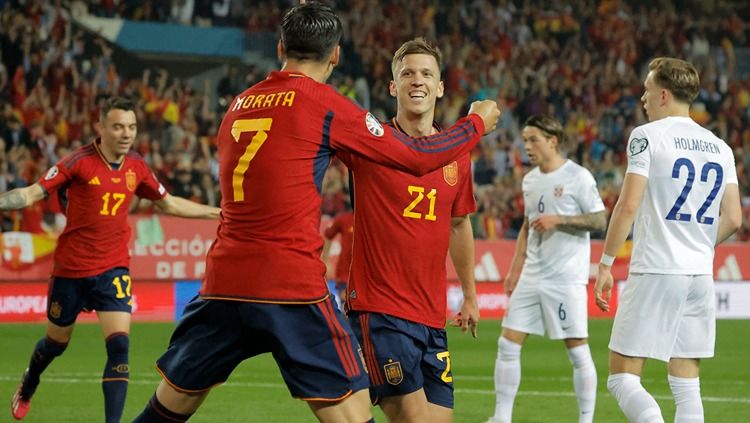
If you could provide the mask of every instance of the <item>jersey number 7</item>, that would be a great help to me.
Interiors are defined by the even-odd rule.
[[[244,195],[243,186],[244,176],[248,169],[250,163],[260,148],[266,140],[268,136],[266,132],[271,129],[273,119],[269,118],[263,118],[259,119],[239,119],[234,121],[232,125],[231,132],[235,142],[239,142],[241,135],[246,132],[256,132],[244,152],[240,157],[236,166],[233,171],[232,181],[233,193],[233,201],[244,201]]]

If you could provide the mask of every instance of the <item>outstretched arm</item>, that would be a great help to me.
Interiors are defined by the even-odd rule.
[[[37,182],[36,184],[21,188],[17,188],[5,193],[0,194],[0,210],[5,211],[22,209],[29,206],[45,197],[45,191]]]
[[[168,194],[163,199],[155,201],[155,203],[163,213],[176,216],[188,218],[192,218],[215,219],[219,218],[220,212],[219,208],[201,204],[179,197]]]

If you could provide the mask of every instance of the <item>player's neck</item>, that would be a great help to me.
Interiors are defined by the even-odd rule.
[[[554,156],[554,157],[539,165],[540,171],[543,173],[548,173],[553,172],[560,168],[568,159],[558,154]]]
[[[332,66],[330,63],[324,64],[318,62],[308,61],[301,61],[288,59],[282,67],[281,71],[303,74],[320,83],[325,83],[332,71]]]
[[[658,120],[669,117],[690,117],[689,110],[689,105],[679,104],[680,103],[675,103],[670,106],[665,108],[663,112],[661,117],[656,120]]]
[[[98,145],[100,151],[106,161],[111,164],[116,163],[121,163],[125,155],[118,154],[108,149],[103,142],[99,142]]]
[[[396,120],[400,128],[407,134],[413,137],[426,136],[432,135],[437,131],[434,127],[434,113],[427,113],[420,115],[411,114],[400,110],[397,113]]]

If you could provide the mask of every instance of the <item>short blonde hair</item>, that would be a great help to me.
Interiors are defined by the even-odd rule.
[[[441,70],[442,66],[442,55],[439,49],[422,37],[417,37],[402,44],[394,54],[391,66],[392,74],[395,80],[396,74],[396,69],[399,63],[403,60],[405,56],[413,54],[426,54],[434,57],[438,66],[438,70]]]
[[[656,84],[670,91],[676,100],[689,104],[693,102],[698,95],[700,88],[700,79],[696,68],[690,63],[681,59],[666,57],[660,57],[652,60],[649,64],[648,70],[653,72]]]

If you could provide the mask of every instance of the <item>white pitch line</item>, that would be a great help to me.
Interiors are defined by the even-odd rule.
[[[44,383],[95,384],[101,383],[101,378],[76,378],[44,377],[42,381]],[[281,383],[241,382],[228,382],[223,384],[223,386],[233,387],[254,388],[270,388],[287,389],[286,385]],[[572,392],[546,391],[519,391],[517,395],[526,396],[557,397],[573,397],[576,395]],[[750,404],[750,398],[730,397],[704,397],[701,399],[706,402]],[[494,390],[456,388],[455,393],[468,394],[495,395]],[[149,380],[130,380],[129,384],[144,385],[156,385],[160,379],[155,379]],[[19,377],[0,376],[0,381],[17,381]],[[654,395],[655,399],[666,400],[672,400],[672,396],[664,395]]]

